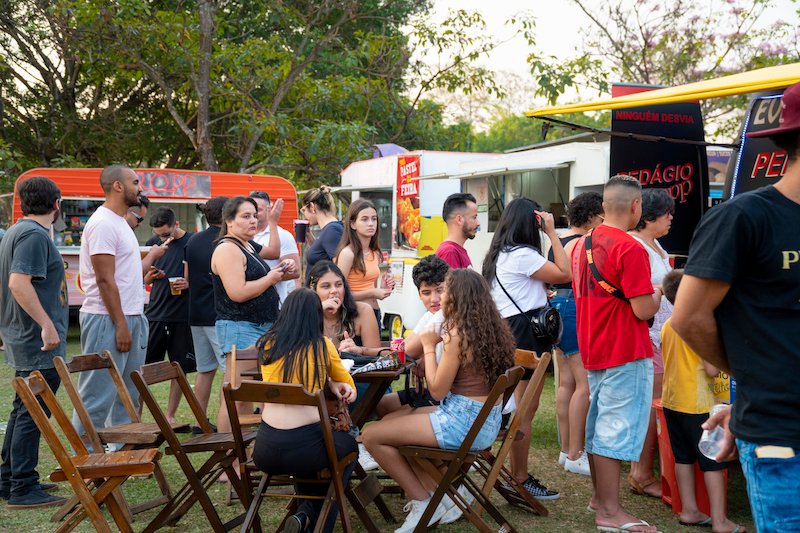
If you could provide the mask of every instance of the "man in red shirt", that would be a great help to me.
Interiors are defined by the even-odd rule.
[[[467,239],[473,239],[480,226],[478,219],[478,211],[475,197],[468,193],[454,193],[445,200],[443,208],[443,217],[448,229],[447,238],[440,244],[434,254],[443,259],[452,269],[472,267],[471,261],[464,246]]]
[[[662,294],[660,288],[652,289],[647,251],[626,232],[636,225],[641,215],[641,186],[637,180],[628,176],[613,176],[606,184],[603,197],[605,221],[578,242],[572,256],[573,285],[577,310],[578,342],[584,365],[588,371],[591,403],[587,418],[585,447],[589,458],[594,493],[589,506],[596,511],[595,523],[598,527],[615,528],[639,532],[656,532],[655,528],[627,513],[619,504],[620,460],[634,461],[639,460],[648,426],[653,381],[652,350],[646,321],[656,314]],[[590,260],[598,270],[591,268]]]

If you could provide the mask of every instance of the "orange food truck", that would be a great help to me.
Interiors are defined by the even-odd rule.
[[[273,202],[281,197],[285,202],[279,225],[291,231],[293,219],[297,218],[297,197],[295,187],[286,179],[276,176],[168,169],[133,169],[139,176],[144,195],[151,201],[149,212],[158,207],[165,206],[173,209],[182,228],[193,233],[208,227],[197,206],[216,196],[248,195],[253,190],[268,192]],[[51,235],[65,262],[69,304],[72,311],[82,306],[84,297],[79,278],[79,253],[82,231],[89,217],[105,199],[99,181],[101,168],[35,168],[20,175],[15,184],[15,191],[20,182],[35,176],[47,177],[57,184],[62,194],[61,214],[52,227]],[[145,255],[149,248],[142,246],[153,234],[146,220],[135,232]],[[22,215],[19,199],[14,195],[11,221],[17,221]]]

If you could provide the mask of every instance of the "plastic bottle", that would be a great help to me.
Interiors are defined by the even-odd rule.
[[[698,445],[699,450],[708,458],[712,460],[716,460],[716,456],[719,454],[724,437],[724,428],[719,425],[711,430],[704,430]],[[729,406],[723,404],[718,404],[713,406],[709,414],[709,418],[713,416]]]

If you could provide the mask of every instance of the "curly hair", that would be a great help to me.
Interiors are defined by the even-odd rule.
[[[442,259],[434,254],[431,254],[421,259],[412,269],[412,278],[415,285],[419,290],[423,282],[431,285],[435,285],[443,282],[450,268],[448,264]]]
[[[570,226],[575,227],[582,227],[589,223],[591,219],[595,216],[603,214],[602,197],[600,193],[591,191],[580,194],[570,201],[567,208],[567,216]]]
[[[471,365],[483,374],[486,384],[492,387],[497,379],[509,369],[514,363],[515,340],[506,322],[501,316],[491,296],[489,285],[481,275],[470,269],[454,269],[446,276],[445,287],[447,297],[443,308],[446,331],[457,330],[459,354],[462,366]]]

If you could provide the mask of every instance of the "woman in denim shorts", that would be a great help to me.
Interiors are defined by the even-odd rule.
[[[257,229],[256,204],[254,199],[238,196],[227,200],[223,206],[222,213],[223,221],[221,233],[211,259],[212,281],[217,319],[215,326],[217,337],[224,354],[230,353],[234,344],[239,349],[254,346],[259,338],[271,327],[278,315],[279,298],[275,285],[283,279],[285,269],[278,268],[271,270],[258,254],[261,247],[250,242]],[[230,425],[224,404],[222,403],[217,420],[219,432],[230,431]],[[252,407],[241,405],[242,413],[248,408],[252,413]],[[229,368],[226,364],[226,380]]]
[[[556,353],[562,356],[556,358],[559,371],[559,380],[556,398],[556,407],[561,447],[559,462],[569,472],[586,475],[590,474],[588,458],[584,450],[585,423],[589,405],[589,393],[587,372],[583,365],[578,348],[576,324],[576,309],[571,283],[554,285],[555,295],[550,302],[559,311],[563,325],[563,334]],[[587,192],[577,196],[570,201],[567,208],[567,216],[571,227],[559,237],[567,255],[571,257],[572,252],[580,237],[601,223],[603,214],[602,195],[596,192]]]
[[[487,282],[475,271],[468,269],[455,269],[448,274],[441,299],[445,320],[444,341],[433,324],[419,335],[424,351],[426,380],[431,395],[442,403],[437,407],[421,407],[409,414],[384,419],[367,426],[363,434],[363,442],[376,461],[402,488],[411,499],[404,509],[409,512],[404,524],[396,532],[412,532],[423,514],[436,487],[428,477],[417,471],[399,452],[399,446],[416,445],[453,449],[460,448],[497,378],[514,364],[514,340],[509,328],[494,305]],[[489,448],[496,438],[501,424],[501,403],[497,402],[472,446],[473,451]],[[458,507],[446,496],[438,506],[429,524],[454,522],[461,515]],[[435,347],[440,342],[444,343],[440,363],[436,362]]]

